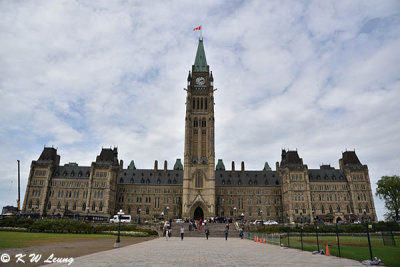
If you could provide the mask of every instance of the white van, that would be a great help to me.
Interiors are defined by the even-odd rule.
[[[131,215],[121,215],[121,222],[125,222],[130,223],[131,221]],[[113,223],[118,223],[119,221],[119,215],[114,215],[114,217],[110,219],[110,222]]]

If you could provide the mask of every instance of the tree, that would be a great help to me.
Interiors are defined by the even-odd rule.
[[[399,220],[400,218],[400,177],[395,175],[396,176],[383,176],[377,183],[377,188],[376,195],[381,199],[385,200],[385,206],[388,211],[389,212],[385,214],[385,218],[389,219]]]

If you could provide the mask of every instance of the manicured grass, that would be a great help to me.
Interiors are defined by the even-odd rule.
[[[53,243],[60,243],[65,242],[80,241],[98,239],[113,239],[116,237],[112,235],[98,234],[68,234],[46,233],[40,233],[18,232],[10,232],[0,231],[0,249],[9,248],[21,248],[25,247],[45,245]]]
[[[365,260],[370,258],[367,236],[339,236],[340,244],[341,257],[355,259],[360,261]],[[388,266],[400,266],[400,243],[397,243],[398,239],[396,236],[396,243],[397,247],[393,246],[384,246],[381,236],[371,236],[372,255],[379,258]],[[329,245],[330,255],[339,256],[336,238],[336,236],[325,236],[321,233],[319,236],[319,248],[326,250],[326,245]],[[309,251],[313,251],[317,250],[316,236],[303,236],[303,249]],[[290,236],[290,247],[301,249],[300,235]],[[285,246],[289,246],[287,237],[281,239],[281,243]]]

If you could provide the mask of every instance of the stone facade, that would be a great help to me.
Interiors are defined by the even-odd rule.
[[[274,172],[266,162],[262,170],[252,171],[245,170],[244,161],[236,171],[234,161],[231,170],[226,170],[222,159],[215,166],[215,144],[214,139],[215,129],[213,76],[205,57],[203,39],[199,41],[195,62],[187,79],[187,88],[185,125],[184,164],[178,159],[170,170],[165,160],[163,168],[159,168],[156,160],[153,169],[137,169],[132,160],[125,170],[121,159],[119,161],[117,148],[103,148],[91,166],[79,166],[75,162],[60,166],[60,157],[55,148],[45,147],[38,160],[32,161],[22,211],[27,214],[37,214],[44,217],[76,217],[97,220],[106,220],[115,214],[120,209],[131,215],[134,221],[144,221],[159,218],[176,218],[243,217],[247,219],[273,220],[283,223],[312,223],[317,220],[328,222],[365,220],[363,219],[377,220],[367,165],[362,165],[354,151],[343,152],[339,163],[340,169],[335,169],[328,165],[323,165],[318,169],[308,169],[296,151],[282,150],[281,161],[277,163]]]

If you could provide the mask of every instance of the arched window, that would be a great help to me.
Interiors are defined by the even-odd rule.
[[[325,214],[325,209],[323,205],[321,207],[322,214]]]
[[[28,207],[31,208],[32,208],[32,200],[30,200],[29,203]]]
[[[333,212],[333,210],[332,206],[329,206],[329,211],[332,215]]]
[[[202,127],[206,127],[206,119],[203,118],[202,121]]]
[[[82,211],[85,211],[86,209],[86,205],[85,201],[82,205]]]
[[[65,211],[68,211],[69,206],[67,201],[65,204]]]
[[[95,211],[96,206],[94,202],[92,204],[92,211]]]
[[[39,200],[37,200],[36,203],[36,208],[39,208]]]
[[[194,120],[194,127],[198,127],[198,121],[196,117]]]
[[[128,214],[131,214],[131,207],[129,205],[128,210]]]
[[[76,202],[74,202],[73,206],[73,210],[76,210]]]
[[[348,213],[352,212],[350,211],[350,207],[351,206],[347,205],[347,213]]]
[[[61,204],[62,203],[58,202],[57,207],[57,209],[61,209]]]
[[[367,203],[366,206],[366,212],[369,213],[369,207]]]
[[[202,173],[197,172],[199,173],[195,174],[195,187],[198,188],[202,188],[203,186],[203,178],[201,174]]]
[[[132,184],[134,183],[134,179],[132,177],[130,180],[131,185]]]
[[[100,202],[99,209],[99,211],[102,211],[103,209],[103,204],[104,203]]]
[[[49,200],[47,207],[48,210],[52,209],[51,208],[51,202]]]
[[[120,179],[120,183],[124,183],[124,181],[122,177]]]

